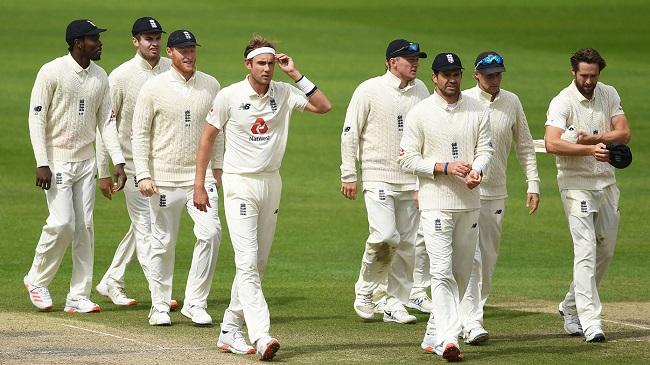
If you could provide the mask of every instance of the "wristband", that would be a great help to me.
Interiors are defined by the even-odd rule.
[[[444,167],[444,174],[447,175],[448,175],[448,168],[449,162],[445,162]]]
[[[297,82],[296,80],[296,86],[303,92],[304,92],[307,97],[309,97],[315,93],[317,89],[316,85],[313,83],[303,75]]]

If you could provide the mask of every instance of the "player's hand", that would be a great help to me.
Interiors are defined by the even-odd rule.
[[[447,174],[449,175],[456,176],[461,178],[465,178],[471,170],[472,167],[470,163],[463,161],[459,161],[457,162],[452,162],[448,164],[447,169]]]
[[[539,194],[535,193],[528,193],[527,196],[526,207],[530,208],[529,215],[530,215],[534,214],[537,210],[539,205],[540,199]]]
[[[298,79],[303,75],[298,75],[293,59],[289,56],[283,53],[275,54],[275,58],[280,69],[288,75],[291,76],[292,72]],[[293,79],[296,80],[296,78]]]
[[[419,209],[419,191],[415,191],[414,190],[413,195],[414,202],[416,209]]]
[[[351,200],[355,200],[356,199],[357,189],[357,182],[355,181],[353,182],[343,182],[342,181],[340,190],[343,195],[347,198]]]
[[[151,197],[152,195],[160,193],[159,192],[159,191],[153,180],[149,178],[144,178],[146,179],[143,179],[138,182],[138,186],[139,190],[143,196],[147,197]]]
[[[475,170],[471,170],[467,175],[465,178],[466,185],[470,190],[473,189],[479,185],[482,180],[482,176],[476,171]]]
[[[213,175],[215,179],[216,183],[216,188],[219,189],[222,187],[222,180],[223,170],[221,169],[213,169]]]
[[[207,192],[204,185],[196,186],[195,184],[194,189],[193,196],[193,202],[195,207],[200,211],[207,212],[207,207],[211,207],[208,196]]]
[[[113,187],[113,181],[111,177],[108,177],[104,178],[100,178],[99,181],[99,188],[103,196],[110,200],[112,200]]]
[[[603,162],[608,162],[609,160],[609,150],[607,150],[606,145],[602,143],[597,143],[599,144],[594,145],[593,153],[592,153],[596,160]]]
[[[41,166],[43,167],[38,167],[36,170],[36,186],[40,186],[43,190],[47,190],[49,189],[51,185],[51,181],[52,173],[49,167],[50,166]]]
[[[601,134],[590,134],[584,131],[578,131],[577,134],[577,143],[580,144],[589,145],[593,145],[599,143],[600,143],[601,138]]]
[[[114,193],[120,191],[124,188],[127,179],[126,174],[124,170],[124,164],[118,164],[114,166],[114,168],[115,184],[113,184],[112,191]]]

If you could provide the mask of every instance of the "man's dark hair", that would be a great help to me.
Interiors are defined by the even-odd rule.
[[[253,34],[253,36],[249,42],[246,46],[244,52],[244,58],[253,50],[258,48],[265,47],[270,47],[275,49],[275,42],[264,37],[258,34]]]
[[[600,73],[606,66],[606,62],[596,50],[592,48],[582,48],[577,51],[572,55],[570,59],[572,67],[574,72],[578,70],[579,63],[583,62],[589,64],[598,64]]]

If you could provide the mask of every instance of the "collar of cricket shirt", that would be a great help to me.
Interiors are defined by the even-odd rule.
[[[260,96],[258,94],[252,87],[248,79],[250,75],[247,75],[243,81],[245,90],[250,97],[256,97],[261,99],[264,98],[269,97],[273,97],[274,93],[274,85],[275,81],[271,80],[267,91],[264,95]]]
[[[69,52],[66,57],[66,61],[71,65],[74,71],[78,74],[87,73],[94,61],[90,61],[89,66],[85,69],[79,65]]]
[[[404,92],[412,88],[415,84],[415,79],[408,82],[406,86],[405,87],[400,89],[399,87],[402,81],[395,75],[389,71],[386,71],[386,72],[383,76],[388,85],[399,91]]]
[[[596,96],[596,89],[598,88],[598,84],[594,87],[594,91],[591,99],[588,99],[580,92],[575,84],[575,81],[572,81],[569,87],[570,87],[570,91],[572,98],[581,103],[584,102],[590,102],[594,100]]]
[[[147,60],[143,58],[140,54],[136,52],[134,59],[138,66],[142,69],[148,71],[154,70],[160,66],[160,59],[159,61],[156,65],[152,67]]]
[[[432,94],[432,101],[434,105],[446,111],[451,112],[449,111],[459,110],[463,103],[464,98],[462,94],[462,92],[459,96],[459,98],[455,104],[455,107],[451,108],[449,106],[450,104],[443,98],[439,95],[437,91],[433,90],[435,91]]]
[[[188,84],[194,81],[196,77],[196,75],[198,71],[195,69],[192,75],[189,80],[185,80],[185,77],[178,71],[173,67],[170,68],[170,73],[172,77],[172,81],[175,81],[180,82],[184,84]]]

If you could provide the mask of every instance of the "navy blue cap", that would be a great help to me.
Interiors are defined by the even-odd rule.
[[[74,39],[80,38],[85,36],[96,35],[107,30],[107,29],[98,28],[91,20],[87,19],[82,19],[78,20],[75,20],[69,23],[66,29],[66,42],[70,45],[73,43]]]
[[[132,29],[132,35],[134,36],[141,33],[165,33],[162,27],[159,22],[155,19],[151,17],[141,17],[134,22]]]
[[[457,70],[463,70],[462,64],[460,58],[456,54],[448,52],[444,52],[446,53],[441,53],[436,56],[433,61],[432,66],[432,70],[435,72]]]

